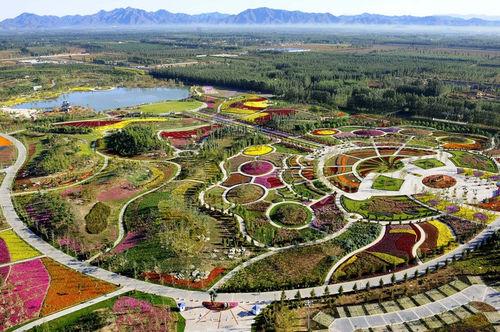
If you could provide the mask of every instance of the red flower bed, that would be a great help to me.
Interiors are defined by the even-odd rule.
[[[284,185],[280,179],[278,178],[277,173],[275,170],[274,172],[265,176],[255,178],[255,183],[260,184],[269,189],[278,188],[276,187],[281,187]]]
[[[204,138],[210,135],[211,132],[220,127],[219,125],[211,125],[209,126],[201,127],[196,129],[176,131],[170,132],[162,132],[161,135],[162,138],[179,139],[200,138]]]
[[[352,132],[354,134],[358,136],[367,137],[371,137],[382,136],[386,133],[382,131],[375,129],[360,129]]]
[[[422,253],[428,253],[430,252],[437,247],[437,242],[439,233],[438,229],[431,224],[429,223],[422,223],[424,224],[420,224],[420,226],[424,231],[426,238],[419,248]]]
[[[62,126],[83,127],[91,128],[105,126],[115,124],[123,121],[121,120],[93,120],[89,121],[80,121],[70,122],[62,124]]]
[[[373,252],[380,252],[385,253],[405,259],[406,258],[413,259],[412,249],[415,244],[418,240],[416,235],[404,232],[395,233],[391,233],[391,230],[397,231],[398,230],[403,231],[406,229],[415,231],[418,235],[418,230],[412,225],[400,225],[396,226],[387,226],[383,239],[373,246],[368,249],[368,251]]]
[[[190,288],[197,289],[202,289],[212,284],[216,279],[220,275],[225,272],[225,269],[221,267],[215,267],[209,274],[207,278],[199,281],[195,281],[186,279],[179,279],[172,275],[168,274],[161,274],[154,272],[147,272],[143,273],[143,277],[147,280],[158,282],[163,284],[172,285]]]
[[[229,176],[222,184],[223,186],[230,187],[241,184],[248,183],[250,182],[252,178],[244,175],[240,173],[233,173],[229,175]]]
[[[315,178],[314,169],[310,168],[306,168],[301,170],[301,174],[305,179],[310,180],[314,180]]]

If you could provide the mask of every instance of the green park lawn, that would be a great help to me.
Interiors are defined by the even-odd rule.
[[[192,110],[200,107],[204,104],[198,101],[168,101],[166,102],[157,103],[140,106],[138,110],[148,114],[159,115],[159,114],[170,113],[182,112]]]
[[[423,159],[413,162],[413,164],[425,170],[430,169],[441,167],[446,165],[445,164],[438,160],[434,158],[430,158],[428,159]]]
[[[397,191],[400,189],[404,182],[404,180],[396,178],[389,177],[382,175],[377,177],[374,181],[372,185],[372,189],[381,190],[393,191]]]

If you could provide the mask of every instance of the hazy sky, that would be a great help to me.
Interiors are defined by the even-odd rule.
[[[94,13],[102,9],[107,10],[128,6],[136,8],[140,8],[151,11],[160,9],[164,9],[174,12],[181,12],[194,14],[216,11],[226,13],[236,13],[248,8],[265,7],[312,12],[329,12],[335,15],[350,14],[358,14],[366,12],[372,13],[394,15],[413,15],[418,16],[446,14],[469,15],[500,16],[500,0],[361,0],[173,0],[64,0],[1,0],[0,19],[13,17],[25,12],[40,14],[62,15],[73,14],[89,14]]]

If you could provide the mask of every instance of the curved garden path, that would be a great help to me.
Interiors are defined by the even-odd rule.
[[[162,296],[172,297],[177,300],[187,301],[189,306],[199,307],[199,302],[209,299],[206,292],[183,290],[171,287],[154,284],[120,275],[91,265],[85,262],[80,261],[66,254],[50,245],[35,234],[21,221],[14,208],[12,198],[11,188],[17,172],[23,165],[26,159],[26,148],[20,141],[13,137],[5,134],[0,134],[3,137],[11,141],[18,150],[17,160],[13,165],[5,169],[5,176],[0,186],[0,204],[7,222],[20,237],[44,255],[60,263],[81,273],[128,288]],[[397,281],[403,280],[406,276],[413,277],[415,273],[424,274],[428,267],[431,271],[437,266],[444,266],[445,262],[462,255],[467,250],[473,250],[496,231],[500,230],[500,216],[495,221],[489,225],[473,239],[467,243],[461,245],[451,252],[419,265],[395,273],[394,276]],[[219,294],[218,299],[222,301],[237,301],[249,303],[267,303],[279,299],[282,291],[270,291],[272,292],[236,293]],[[380,280],[385,284],[391,284],[392,275],[387,275],[340,283],[328,286],[329,294],[337,294],[340,286],[346,292],[352,291],[355,283],[359,291],[363,289],[368,281],[372,285],[377,285]],[[323,295],[326,286],[322,286],[284,291],[287,297],[292,298],[298,290],[306,297],[313,289],[317,296]],[[192,322],[188,322],[188,326],[194,330],[194,317]],[[235,274],[234,270],[228,274]],[[77,310],[72,308],[70,312]]]

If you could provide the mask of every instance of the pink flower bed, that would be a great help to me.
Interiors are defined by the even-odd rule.
[[[61,247],[63,247],[67,248],[73,251],[78,253],[82,251],[82,247],[81,243],[76,240],[72,238],[67,237],[63,237],[56,240]]]
[[[273,168],[274,167],[270,162],[257,160],[258,161],[254,161],[248,162],[246,163],[241,166],[241,171],[244,173],[248,175],[255,176],[263,175],[269,173]]]
[[[50,277],[43,263],[40,259],[30,261],[13,265],[6,281],[6,286],[2,292],[0,299],[0,307],[5,310],[6,315],[0,315],[0,322],[5,319],[2,325],[6,327],[13,326],[30,319],[36,318],[40,311],[50,283]]]
[[[352,138],[357,136],[351,132],[340,132],[340,133],[333,135],[335,138]]]
[[[10,262],[10,254],[7,246],[4,240],[2,239],[0,239],[0,264],[2,264]]]
[[[141,232],[136,231],[132,231],[127,233],[126,237],[124,239],[114,250],[115,253],[121,253],[136,246],[142,241],[143,241],[145,237],[144,236]]]
[[[119,183],[115,185],[110,187],[106,190],[101,191],[97,196],[97,199],[102,202],[110,201],[115,200],[121,200],[129,198],[133,196],[141,190],[135,188],[130,182],[124,181],[126,182]]]
[[[361,130],[356,130],[352,132],[354,134],[358,136],[367,137],[371,137],[382,136],[385,134],[384,131],[375,129],[359,129]]]
[[[322,231],[329,233],[333,233],[341,229],[344,225],[343,217],[343,213],[339,210],[335,203],[336,193],[321,200],[310,206],[314,213],[314,219],[312,225],[316,228]]]
[[[83,127],[91,128],[105,126],[115,124],[120,122],[123,120],[95,120],[93,121],[78,121],[67,123],[62,124],[62,126]]]
[[[147,301],[141,300],[126,296],[124,296],[117,299],[117,300],[113,306],[113,313],[117,315],[116,324],[119,331],[125,330],[130,331],[165,331],[169,330],[170,324],[172,319],[169,307],[160,307],[154,306]]]
[[[278,176],[277,171],[275,171],[267,175],[260,177],[255,178],[255,183],[259,184],[267,188],[267,189],[271,189],[284,186],[284,185]]]

